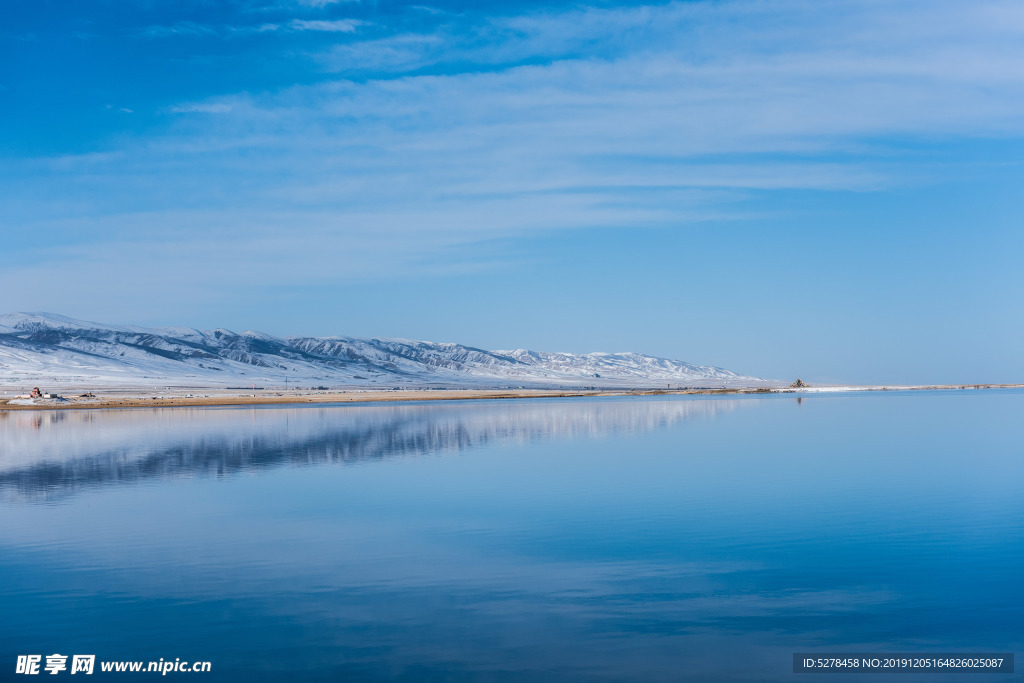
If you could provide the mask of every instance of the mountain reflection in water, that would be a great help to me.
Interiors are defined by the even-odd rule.
[[[47,500],[72,494],[85,488],[157,478],[220,476],[284,466],[312,466],[336,463],[349,464],[393,458],[455,452],[490,444],[538,442],[551,439],[649,432],[756,403],[756,399],[667,400],[597,400],[481,401],[469,406],[464,402],[345,406],[51,411],[0,412],[0,497],[7,500]]]

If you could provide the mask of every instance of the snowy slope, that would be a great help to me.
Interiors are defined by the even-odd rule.
[[[200,386],[243,386],[255,383],[277,385],[286,383],[338,386],[563,386],[726,386],[763,384],[764,380],[738,375],[724,369],[629,353],[568,354],[527,351],[489,351],[457,344],[395,339],[277,337],[250,331],[236,333],[226,329],[204,330],[183,327],[153,328],[99,324],[43,313],[0,314],[0,383],[20,384],[34,378],[40,381],[124,384],[172,383]]]

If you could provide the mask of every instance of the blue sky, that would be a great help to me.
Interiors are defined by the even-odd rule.
[[[1018,2],[830,1],[635,3],[416,3],[310,0],[99,0],[9,4],[0,27],[0,309],[49,311],[106,322],[256,329],[271,333],[410,337],[496,348],[524,347],[556,351],[633,350],[770,377],[857,382],[1024,382],[1022,187],[1024,183],[1024,6]]]

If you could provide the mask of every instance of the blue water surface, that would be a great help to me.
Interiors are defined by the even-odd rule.
[[[1024,392],[1011,390],[762,396],[682,396],[262,407],[0,412],[0,680],[15,679],[17,654],[95,654],[98,660],[210,660],[211,673],[169,673],[166,678],[224,681],[444,680],[885,680],[885,675],[791,673],[793,652],[1022,652],[1024,636]],[[94,679],[156,680],[157,673],[101,675]],[[896,680],[962,680],[962,676],[904,674]],[[1024,680],[1018,673],[980,677],[992,681]]]

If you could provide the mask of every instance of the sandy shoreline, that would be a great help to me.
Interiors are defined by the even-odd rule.
[[[463,389],[433,390],[349,391],[278,391],[256,394],[209,389],[196,394],[176,395],[129,388],[103,391],[91,397],[80,397],[68,392],[63,399],[36,399],[30,404],[11,404],[12,396],[0,396],[0,411],[138,408],[167,407],[195,407],[337,403],[541,398],[560,398],[606,396],[784,394],[805,395],[858,391],[965,390],[1009,388],[1024,388],[1024,384],[969,384],[965,385],[939,385],[817,386],[800,389],[786,388],[738,388],[674,390],[666,389],[549,390],[541,389],[493,390]]]

